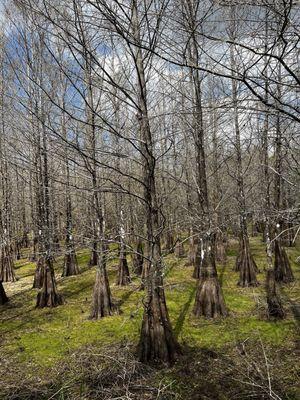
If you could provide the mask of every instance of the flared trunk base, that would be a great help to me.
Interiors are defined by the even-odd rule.
[[[131,280],[128,266],[127,259],[125,254],[121,255],[120,256],[118,270],[118,274],[117,278],[116,285],[121,286],[125,286],[131,283]]]
[[[274,267],[275,281],[279,283],[289,283],[295,280],[294,279],[294,278],[290,263],[286,252],[283,246],[281,245],[280,240],[275,240],[274,251],[275,260],[274,263]]]
[[[118,313],[118,309],[112,302],[110,290],[109,283],[106,271],[100,270],[98,269],[96,273],[96,279],[93,294],[92,310],[91,311],[90,319],[98,319]]]
[[[54,272],[51,260],[45,260],[44,266],[43,279],[43,283],[42,287],[37,296],[37,300],[36,304],[36,308],[55,307],[63,304],[63,299],[61,295],[57,292]]]
[[[172,365],[181,352],[180,347],[174,336],[167,312],[164,295],[159,287],[156,290],[148,302],[148,306],[145,308],[143,317],[140,340],[138,347],[138,356],[140,361],[144,363],[157,364],[164,363]]]
[[[205,278],[201,278],[198,284],[193,312],[196,317],[214,318],[219,317],[223,317],[227,316],[227,312],[221,287],[216,277],[209,277]]]
[[[77,275],[80,273],[78,266],[78,264],[76,254],[74,250],[72,250],[65,254],[63,270],[62,277],[65,277]]]
[[[240,247],[239,254],[236,261],[236,270],[240,272],[240,278],[239,276],[238,286],[245,287],[254,287],[259,285],[257,279],[256,274],[258,270],[257,266],[252,256],[250,249],[249,241],[248,237],[243,237],[240,242]]]

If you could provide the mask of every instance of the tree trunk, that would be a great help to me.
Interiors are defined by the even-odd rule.
[[[44,255],[41,255],[38,259],[36,265],[35,273],[34,275],[33,288],[37,288],[38,289],[42,288],[44,280],[44,275],[46,267],[45,266],[45,259]]]
[[[165,244],[166,250],[168,253],[173,253],[174,251],[174,238],[173,234],[169,229],[166,234],[166,240]]]
[[[82,35],[84,62],[84,71],[86,90],[87,94],[86,99],[87,104],[85,108],[86,118],[86,145],[88,156],[85,160],[86,166],[91,178],[92,192],[91,200],[92,208],[91,212],[93,220],[92,256],[89,264],[97,266],[95,283],[93,291],[92,304],[90,317],[93,319],[99,319],[103,317],[111,315],[117,311],[112,302],[108,278],[106,268],[106,255],[108,250],[106,246],[104,229],[105,225],[101,194],[98,183],[96,151],[96,144],[97,140],[96,133],[96,123],[95,119],[96,113],[95,99],[96,97],[93,91],[93,86],[92,77],[93,73],[92,62],[92,57],[86,41],[85,32],[82,28]],[[83,11],[77,7],[78,16]]]
[[[212,238],[206,238],[204,244],[201,257],[202,258],[200,274],[196,294],[193,312],[196,317],[205,316],[203,317],[210,318],[223,317],[227,316],[227,311],[221,287],[217,277],[217,273],[213,251],[212,242]]]
[[[63,297],[57,293],[55,276],[53,266],[52,245],[53,247],[50,217],[50,204],[49,181],[48,153],[47,142],[47,134],[44,107],[43,96],[41,95],[40,107],[41,117],[41,147],[42,152],[40,153],[41,159],[41,176],[42,188],[40,208],[40,221],[39,223],[41,227],[40,232],[40,244],[42,252],[40,256],[45,258],[37,268],[42,267],[38,278],[42,281],[42,285],[37,297],[36,306],[37,308],[50,307],[54,307],[63,304]]]
[[[215,249],[215,253],[216,261],[219,262],[224,265],[224,263],[225,265],[227,260],[226,249],[226,239],[223,232],[221,230],[217,230],[214,243]]]
[[[281,283],[289,283],[295,280],[294,279],[294,278],[290,263],[285,249],[282,245],[281,242],[280,238],[276,238],[278,239],[275,239],[274,248],[274,273],[276,282]]]
[[[98,265],[96,272],[96,278],[93,295],[92,305],[92,309],[90,317],[92,319],[99,319],[108,316],[110,316],[117,312],[117,310],[113,304],[111,298],[109,283],[106,270],[105,268],[102,268]]]
[[[200,274],[201,268],[201,266],[204,259],[203,254],[203,238],[200,238],[195,246],[195,258],[194,263],[193,278],[198,279],[200,278],[201,272]]]
[[[98,260],[97,241],[94,241],[93,240],[91,253],[89,261],[89,266],[97,266],[98,262]]]
[[[257,266],[256,265],[251,254],[248,234],[246,212],[246,203],[244,185],[244,181],[242,159],[241,139],[239,122],[238,107],[238,92],[237,81],[233,77],[232,82],[232,95],[234,119],[235,140],[236,162],[237,166],[236,171],[237,193],[237,198],[239,213],[240,230],[239,241],[239,253],[236,262],[236,270],[240,271],[240,278],[238,284],[243,287],[246,286],[257,286],[258,283],[256,277]],[[232,25],[231,26],[231,35],[234,40],[235,34],[235,19],[236,17],[234,4],[231,8]],[[234,51],[234,45],[231,45],[230,50],[231,67],[234,72],[237,68]]]
[[[248,235],[242,234],[240,238],[240,247],[239,254],[236,261],[236,268],[240,273],[238,284],[239,286],[243,287],[258,286],[258,282],[256,277],[257,267],[255,262],[252,256],[250,251],[250,247]]]
[[[6,294],[1,280],[0,281],[0,305],[3,305],[9,301],[9,300]]]
[[[136,245],[136,249],[133,255],[133,271],[136,275],[141,276],[143,269],[144,259],[144,255],[143,244],[141,240],[138,240],[137,244]]]
[[[61,295],[57,292],[54,272],[51,258],[47,257],[42,268],[43,272],[42,287],[37,296],[37,300],[36,305],[37,308],[51,307],[55,307],[59,305],[63,304],[63,299]]]
[[[64,259],[63,271],[62,276],[65,277],[76,275],[80,274],[79,273],[79,269],[78,266],[77,257],[75,251],[73,247],[69,247],[66,251]]]
[[[9,245],[5,244],[3,246],[2,244],[1,255],[0,276],[0,281],[7,282],[15,282],[16,278],[14,270],[14,264],[13,259],[12,252]]]
[[[275,274],[273,269],[268,269],[267,271],[266,284],[267,302],[268,308],[268,317],[271,318],[280,319],[284,318],[284,313],[279,294],[277,290],[275,278]]]
[[[177,258],[181,258],[184,257],[184,248],[181,238],[178,237],[176,242],[175,249],[175,255]]]
[[[138,345],[139,358],[141,362],[160,362],[173,363],[179,351],[179,346],[175,339],[169,319],[164,292],[162,278],[157,277],[155,280],[155,289],[149,291],[149,285],[147,285],[147,294],[148,296],[144,311],[140,338],[139,347]],[[162,267],[155,266],[157,269]]]
[[[283,175],[283,165],[282,142],[281,119],[278,111],[276,121],[276,128],[275,151],[275,170],[276,170],[274,186],[275,208],[277,215],[277,220],[275,233],[276,235],[274,241],[274,269],[275,279],[277,282],[286,283],[292,282],[294,278],[290,263],[287,255],[282,243],[282,232],[281,232],[283,224],[281,212],[283,207],[282,195]],[[281,92],[278,84],[278,98],[281,99]],[[279,76],[278,81],[281,82],[281,72],[279,68]]]
[[[120,220],[119,233],[120,243],[119,260],[118,271],[117,280],[116,284],[121,286],[128,285],[131,281],[128,265],[127,260],[127,256],[125,240],[125,232],[124,215],[123,210],[121,205],[119,210]],[[120,197],[120,202],[122,205],[123,199],[122,201],[122,197]]]
[[[174,336],[169,318],[165,297],[163,283],[162,266],[161,241],[161,228],[159,222],[159,213],[157,199],[155,179],[156,161],[153,150],[153,140],[149,122],[147,104],[147,91],[143,57],[142,51],[138,46],[134,58],[138,80],[137,90],[138,104],[138,118],[140,129],[141,150],[143,157],[144,193],[144,198],[146,206],[147,236],[147,252],[148,262],[144,264],[144,270],[146,264],[148,265],[145,283],[146,287],[146,298],[144,304],[144,311],[138,349],[139,358],[141,362],[146,362],[155,363],[160,362],[173,363],[179,351],[179,346]],[[132,5],[132,27],[134,37],[137,43],[141,43],[137,0],[133,0]]]
[[[188,257],[187,265],[190,265],[195,267],[196,264],[197,252],[198,239],[199,238],[195,237],[192,227],[190,230],[189,244]]]
[[[74,245],[73,236],[72,200],[71,201],[70,184],[70,176],[69,163],[68,148],[66,144],[64,145],[65,167],[66,180],[65,187],[66,218],[65,233],[65,245],[66,247],[64,261],[62,276],[64,277],[71,276],[79,274],[79,269]],[[63,136],[65,141],[67,141],[67,130],[65,116],[63,113],[61,119],[61,124]],[[61,104],[63,110],[65,107],[64,103]]]
[[[131,281],[128,265],[126,255],[125,245],[122,242],[121,244],[119,258],[119,262],[117,280],[116,284],[120,286],[124,286],[129,284]]]
[[[222,217],[220,211],[220,205],[222,201],[222,188],[221,179],[219,175],[220,161],[220,152],[218,144],[218,137],[217,133],[218,129],[218,124],[217,111],[211,101],[211,108],[212,110],[210,120],[210,124],[212,128],[212,135],[213,157],[212,163],[213,165],[213,180],[212,197],[213,213],[212,217],[214,228],[216,233],[214,237],[214,248],[215,260],[225,265],[227,260],[226,253],[226,238],[225,234],[222,229]]]
[[[195,298],[194,309],[194,314],[198,317],[202,315],[209,318],[219,315],[227,316],[227,313],[221,288],[218,279],[215,263],[214,247],[212,240],[213,235],[212,230],[212,221],[208,189],[207,168],[206,164],[207,158],[205,148],[205,136],[203,116],[202,98],[201,77],[198,69],[191,69],[191,81],[193,88],[193,99],[194,103],[193,120],[193,132],[195,145],[196,167],[196,176],[198,203],[198,212],[200,216],[199,227],[199,241],[197,247],[193,277],[199,279]],[[199,43],[197,33],[197,17],[199,2],[187,0],[184,4],[187,21],[186,19],[187,28],[190,33],[190,39],[187,45],[192,64],[198,65],[200,60],[199,53]]]

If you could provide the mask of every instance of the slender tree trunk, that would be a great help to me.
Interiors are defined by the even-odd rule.
[[[194,233],[193,228],[190,228],[189,244],[188,257],[187,265],[191,265],[195,267],[197,260],[197,251],[199,239]]]
[[[213,215],[212,219],[213,219],[214,228],[216,232],[214,240],[214,248],[215,260],[223,264],[226,264],[227,257],[226,256],[226,239],[225,235],[223,231],[222,223],[222,219],[219,211],[220,205],[222,198],[222,193],[221,180],[219,174],[219,154],[217,132],[217,115],[215,107],[212,106],[212,110],[210,124],[212,127],[212,134],[213,156],[213,170],[214,174],[213,185]]]
[[[144,253],[143,244],[140,238],[137,242],[136,244],[136,248],[133,254],[133,271],[136,275],[141,276],[143,270],[144,258]]]
[[[237,199],[238,203],[240,232],[239,237],[239,253],[236,262],[236,270],[240,272],[240,276],[238,284],[243,287],[248,286],[257,286],[258,284],[256,277],[257,267],[251,253],[248,233],[247,224],[246,202],[244,188],[244,179],[243,175],[242,156],[241,141],[238,110],[238,94],[237,81],[233,77],[232,82],[232,95],[235,138],[236,164]],[[236,21],[235,6],[231,6],[231,11],[232,23],[231,27],[232,33],[231,33],[233,40],[235,33],[235,25]],[[234,48],[231,44],[230,52],[231,66],[233,71],[236,71],[237,67],[235,59]]]
[[[202,217],[199,225],[200,237],[197,247],[195,261],[194,277],[199,279],[197,283],[197,288],[194,307],[194,315],[198,317],[202,315],[205,317],[212,318],[219,316],[226,316],[227,314],[221,286],[218,280],[216,267],[213,241],[212,224],[208,192],[205,149],[204,136],[204,128],[201,87],[201,78],[198,69],[191,69],[191,81],[193,85],[194,97],[194,113],[193,117],[194,125],[193,129],[196,157],[196,175],[199,215]],[[199,51],[196,31],[198,3],[193,0],[186,0],[185,7],[187,17],[187,24],[191,35],[188,47],[192,63],[196,66],[199,62]]]
[[[175,256],[179,258],[183,258],[185,254],[184,249],[183,243],[181,238],[178,234],[175,246],[175,251],[174,249],[175,255]]]
[[[291,266],[285,249],[282,243],[282,230],[283,226],[282,211],[283,203],[282,199],[283,171],[282,136],[281,125],[281,120],[279,112],[277,112],[276,119],[276,127],[275,150],[275,180],[274,184],[275,210],[277,214],[277,218],[275,231],[274,248],[274,272],[276,281],[282,283],[287,283],[292,282],[294,278]],[[277,86],[279,100],[281,97],[280,83]],[[279,65],[278,80],[281,83],[281,70]]]
[[[87,169],[90,174],[92,189],[92,207],[93,229],[91,266],[96,262],[96,278],[93,292],[90,319],[98,319],[111,315],[118,310],[113,304],[111,297],[109,282],[106,267],[106,255],[108,250],[106,246],[104,229],[105,227],[104,215],[98,183],[96,152],[96,127],[95,114],[96,110],[95,101],[96,97],[93,91],[92,72],[93,74],[92,63],[92,58],[89,49],[89,44],[86,40],[84,28],[85,27],[81,26],[84,61],[84,73],[86,89],[87,94],[86,99],[87,103],[85,111],[86,115],[86,144],[88,157],[85,160]],[[81,23],[81,11],[78,4],[76,10],[78,14],[80,25]]]
[[[1,246],[0,250],[1,254],[0,263],[0,281],[9,282],[7,281],[14,282],[16,279],[14,269],[14,263],[11,239],[12,234],[11,217],[12,210],[11,209],[11,180],[9,176],[7,156],[8,156],[6,146],[6,127],[4,107],[4,98],[5,82],[3,64],[1,66],[1,86],[0,88],[1,92],[0,96],[1,100],[1,121],[0,144],[0,171],[1,177],[0,179],[2,192],[0,195],[1,206],[0,213],[0,232]]]
[[[65,253],[63,269],[62,276],[66,276],[65,277],[79,274],[79,269],[74,245],[73,236],[73,230],[72,207],[72,203],[70,189],[70,174],[67,143],[64,145],[65,167],[66,180],[65,187],[65,195],[66,213],[65,236]],[[67,140],[67,136],[66,123],[64,113],[61,119],[62,131],[64,139]],[[66,105],[62,104],[62,109],[64,109]]]
[[[174,336],[169,317],[165,296],[163,282],[163,270],[161,248],[161,230],[159,222],[159,213],[157,201],[155,178],[156,161],[153,151],[153,141],[149,123],[147,104],[147,92],[143,57],[141,49],[137,48],[135,56],[135,62],[138,79],[138,101],[139,105],[138,114],[142,147],[141,150],[143,156],[144,186],[145,190],[144,195],[146,205],[147,247],[148,269],[145,283],[146,287],[146,298],[144,302],[144,311],[138,349],[140,362],[161,362],[172,363],[175,359],[179,351],[179,346]],[[140,38],[138,10],[137,0],[132,0],[132,22],[133,32],[136,42],[140,44]]]
[[[36,120],[37,127],[32,119],[32,126],[34,130],[35,137],[34,138],[34,176],[35,180],[34,184],[35,198],[35,209],[34,228],[33,251],[33,255],[32,259],[37,259],[35,273],[34,275],[33,288],[41,289],[43,285],[45,266],[45,242],[43,234],[44,226],[44,220],[43,199],[44,195],[43,190],[42,165],[42,154],[40,125]],[[35,110],[35,114],[38,115],[38,106],[36,103]]]
[[[263,230],[264,228],[263,234],[264,240],[266,244],[266,250],[268,269],[272,269],[272,237],[271,214],[270,184],[269,161],[269,141],[268,137],[269,131],[269,114],[268,109],[266,106],[264,116],[264,121],[262,139],[262,152],[263,174],[263,194],[264,198],[263,211],[263,221],[264,219]],[[268,101],[269,84],[268,75],[268,60],[266,57],[265,64],[265,72],[266,76],[265,83],[265,98],[266,104]],[[268,16],[266,10],[265,27],[266,38],[265,51],[267,52],[268,23]]]
[[[118,230],[119,246],[119,258],[118,271],[117,276],[116,285],[121,286],[128,285],[131,281],[127,259],[126,242],[125,243],[126,238],[125,233],[126,233],[125,226],[124,204],[124,199],[122,193],[116,195],[116,206],[117,214],[119,218]],[[120,129],[119,118],[119,110],[120,106],[117,100],[115,98],[113,107],[115,112],[115,117],[117,129]],[[121,153],[122,150],[120,144],[119,139],[116,135],[115,140],[116,149],[117,153]],[[118,170],[121,170],[120,159],[118,156],[116,163]]]
[[[127,260],[126,254],[125,233],[124,224],[123,211],[121,207],[120,214],[120,230],[119,235],[120,241],[119,262],[117,278],[117,280],[116,284],[120,286],[124,286],[129,284],[131,281],[128,265]]]
[[[44,243],[45,252],[44,259],[41,263],[41,279],[42,285],[37,297],[36,308],[53,307],[63,304],[63,297],[57,292],[57,288],[53,264],[53,262],[51,232],[50,213],[50,203],[49,184],[48,159],[47,136],[44,118],[43,107],[41,107],[42,115],[42,148],[43,178],[43,194],[42,213],[43,217],[42,226],[42,239]]]

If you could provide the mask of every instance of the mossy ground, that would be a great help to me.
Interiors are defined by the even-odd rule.
[[[29,376],[39,371],[40,379],[53,367],[61,362],[65,362],[71,354],[90,344],[99,348],[118,343],[130,343],[134,346],[138,339],[142,313],[143,292],[139,290],[139,281],[136,277],[128,287],[119,287],[115,285],[117,260],[112,258],[109,262],[108,267],[113,298],[119,305],[121,313],[98,321],[89,320],[90,305],[95,273],[95,269],[87,267],[89,255],[88,250],[80,250],[77,256],[82,273],[75,277],[61,278],[62,259],[58,257],[55,264],[59,292],[65,297],[65,305],[52,309],[35,309],[36,290],[32,289],[32,284],[35,265],[23,259],[16,262],[16,272],[19,279],[16,283],[5,283],[5,289],[10,299],[9,305],[0,306],[0,347],[2,360],[13,360],[14,365],[20,366]],[[300,253],[299,245],[287,249],[296,278],[295,283],[280,288],[287,317],[281,321],[268,321],[265,316],[264,270],[266,263],[264,245],[259,237],[251,238],[251,249],[260,271],[258,278],[261,284],[255,288],[241,288],[237,286],[238,273],[232,272],[238,243],[232,239],[227,253],[228,257],[226,265],[218,265],[218,271],[230,317],[213,321],[193,318],[192,311],[196,287],[196,283],[192,276],[192,267],[186,266],[186,258],[178,259],[172,254],[165,257],[166,271],[165,287],[170,316],[178,340],[184,347],[212,351],[221,351],[253,338],[258,340],[270,349],[283,349],[287,352],[294,350],[299,332],[299,320],[297,320],[297,304],[299,304],[300,288],[299,284],[300,268],[294,261]],[[176,376],[169,375],[170,379],[176,381]]]

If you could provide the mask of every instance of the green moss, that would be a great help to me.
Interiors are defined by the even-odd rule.
[[[89,320],[90,305],[95,275],[95,268],[88,268],[89,250],[83,250],[77,254],[82,273],[77,277],[60,278],[62,258],[58,258],[55,266],[57,275],[59,292],[65,297],[66,304],[54,309],[35,309],[36,290],[31,289],[35,265],[22,260],[16,262],[19,281],[13,284],[5,284],[10,300],[10,305],[0,307],[0,334],[3,339],[2,348],[8,354],[17,354],[20,363],[25,363],[29,369],[31,364],[43,366],[52,365],[79,347],[94,343],[100,346],[123,341],[124,340],[137,343],[142,316],[144,292],[138,290],[139,280],[135,279],[131,285],[120,288],[114,284],[116,277],[116,261],[114,257],[109,261],[108,267],[113,299],[120,305],[121,313],[98,321]],[[250,243],[254,256],[262,272],[258,275],[261,285],[256,288],[241,288],[237,286],[238,273],[233,272],[237,242],[232,242],[232,248],[228,252],[228,262],[226,266],[218,265],[218,271],[224,293],[226,303],[229,310],[229,317],[215,321],[193,318],[192,311],[197,283],[192,277],[193,267],[186,267],[186,259],[177,259],[173,254],[165,257],[166,274],[165,279],[166,296],[171,320],[176,334],[180,341],[192,346],[211,348],[221,348],[229,343],[235,343],[257,334],[265,341],[274,345],[292,343],[296,336],[296,327],[293,314],[289,310],[290,302],[299,299],[300,291],[298,282],[282,288],[284,305],[288,313],[286,320],[275,322],[266,321],[261,310],[264,306],[264,281],[263,266],[265,262],[265,250],[260,238],[253,238]],[[295,272],[299,279],[299,269],[293,261],[299,253],[299,247],[287,250]]]

